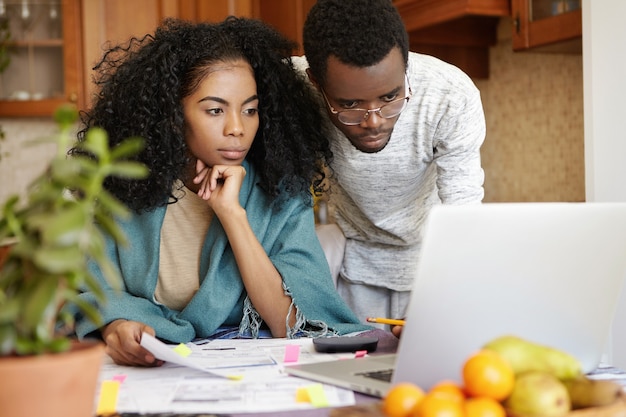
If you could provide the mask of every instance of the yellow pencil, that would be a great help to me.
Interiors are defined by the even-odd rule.
[[[375,318],[370,317],[366,318],[366,321],[372,323],[386,324],[393,325],[402,326],[405,324],[405,320],[398,319],[380,318]]]

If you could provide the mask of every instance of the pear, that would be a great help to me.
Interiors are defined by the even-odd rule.
[[[550,373],[535,371],[528,371],[517,376],[513,390],[509,397],[505,400],[504,404],[507,410],[507,415],[515,416],[534,417],[560,417],[566,415],[571,409],[570,401],[567,389],[562,382]]]
[[[622,387],[617,382],[606,380],[593,380],[583,375],[577,378],[563,381],[569,393],[572,409],[578,409],[582,408],[604,406],[614,403],[622,394]]]
[[[516,375],[530,371],[540,371],[549,373],[561,380],[572,379],[582,375],[581,363],[573,356],[563,351],[547,346],[532,342],[516,336],[506,335],[492,340],[482,347],[498,352],[512,367]]]

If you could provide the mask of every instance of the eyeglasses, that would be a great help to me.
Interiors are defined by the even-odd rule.
[[[389,119],[397,116],[405,109],[412,95],[412,91],[407,77],[405,76],[406,83],[408,87],[408,95],[404,97],[392,101],[374,109],[363,109],[357,108],[338,111],[331,105],[323,89],[320,89],[329,108],[331,113],[336,115],[339,121],[345,125],[351,126],[360,124],[369,118],[370,113],[375,112],[382,118]]]

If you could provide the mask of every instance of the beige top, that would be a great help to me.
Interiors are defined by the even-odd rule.
[[[211,221],[213,217],[213,213],[207,203],[196,194],[183,186],[184,195],[175,203],[168,205],[161,231],[159,270],[157,286],[154,294],[156,301],[163,304],[172,309],[180,311],[184,309],[199,288],[199,269],[202,246]]]

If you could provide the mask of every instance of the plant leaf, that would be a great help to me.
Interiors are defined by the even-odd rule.
[[[10,323],[15,323],[20,313],[22,307],[21,298],[15,297],[8,300],[0,306],[0,324],[5,325],[3,324]]]
[[[23,310],[23,323],[27,328],[44,327],[41,331],[47,333],[53,330],[54,321],[50,322],[46,321],[46,316],[51,310],[55,312],[57,304],[56,299],[59,283],[55,277],[43,277],[37,279],[36,285],[28,286],[29,291],[25,295]]]
[[[33,257],[33,262],[40,268],[52,274],[61,274],[68,270],[79,269],[81,268],[85,261],[83,251],[78,247],[71,246],[71,247],[52,248],[42,247],[37,249]]]
[[[31,223],[40,229],[43,244],[52,245],[68,246],[77,242],[87,223],[87,214],[83,205],[75,204],[56,212],[50,212],[36,216],[31,219]]]
[[[98,326],[102,324],[102,318],[100,313],[96,306],[93,305],[87,301],[79,297],[77,297],[71,292],[67,292],[66,296],[70,302],[76,305],[83,315],[84,314],[94,325]]]
[[[54,120],[59,125],[62,130],[69,127],[78,120],[78,112],[75,106],[71,104],[63,104],[56,109],[53,116]]]
[[[126,158],[137,154],[144,149],[144,139],[140,137],[132,137],[125,140],[112,149],[111,154],[111,160],[118,160],[122,158]]]
[[[97,127],[91,127],[87,132],[85,136],[85,140],[82,144],[82,147],[86,150],[90,152],[100,159],[108,159],[109,152],[108,147],[108,135],[104,129]]]
[[[0,356],[5,356],[11,353],[15,350],[15,346],[17,338],[17,333],[13,322],[9,324],[4,324],[0,325]]]
[[[122,203],[118,199],[113,196],[107,191],[103,190],[98,197],[98,200],[101,206],[99,211],[108,211],[116,217],[124,219],[128,218],[130,213],[129,209]]]
[[[146,166],[142,164],[130,161],[120,161],[112,165],[110,169],[110,175],[125,178],[132,178],[136,179],[145,178],[148,174],[148,170]]]
[[[96,213],[96,219],[101,227],[108,234],[117,242],[123,245],[125,245],[127,241],[125,234],[118,224],[109,216],[103,215],[100,213]]]

